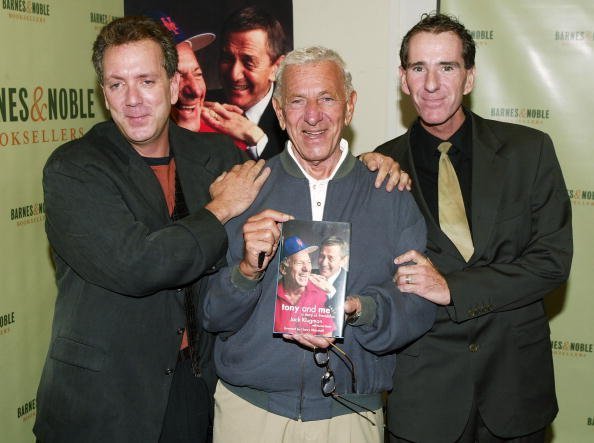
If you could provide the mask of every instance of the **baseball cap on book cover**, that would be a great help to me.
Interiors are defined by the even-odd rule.
[[[317,250],[319,248],[316,246],[310,246],[305,243],[302,239],[297,236],[291,236],[284,239],[282,247],[282,255],[281,260],[294,254],[300,252],[304,250],[309,254]]]
[[[187,42],[192,46],[193,51],[197,51],[211,44],[216,38],[215,34],[211,33],[202,33],[187,37],[187,36],[171,15],[161,11],[152,11],[145,13],[145,15],[161,23],[172,33],[175,43]]]

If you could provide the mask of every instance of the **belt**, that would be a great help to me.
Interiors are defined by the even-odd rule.
[[[187,359],[191,359],[191,354],[189,345],[184,348],[179,350],[178,354],[177,361],[180,362],[187,360]]]

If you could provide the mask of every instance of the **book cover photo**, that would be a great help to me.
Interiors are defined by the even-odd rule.
[[[300,334],[307,333],[319,336],[342,338],[344,322],[344,304],[349,261],[350,223],[321,221],[291,220],[282,224],[282,234],[278,252],[280,255],[275,306],[274,333],[291,334]]]

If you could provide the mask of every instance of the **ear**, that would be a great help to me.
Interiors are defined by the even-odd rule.
[[[172,106],[173,105],[177,102],[179,93],[179,88],[180,76],[179,72],[176,71],[173,76],[170,80],[170,92],[171,96],[170,100]]]
[[[278,57],[278,58],[273,64],[268,79],[270,82],[274,82],[276,77],[276,74],[280,65],[280,63],[284,60],[285,56],[283,55],[282,55]]]
[[[285,130],[286,128],[284,114],[282,107],[280,103],[275,96],[274,98],[273,96],[272,102],[279,124],[282,130]]]
[[[402,92],[407,95],[410,95],[410,91],[407,84],[406,77],[406,70],[401,66],[399,66],[400,87],[401,87]]]
[[[356,101],[357,101],[357,95],[356,91],[352,91],[349,97],[346,102],[346,109],[345,118],[344,123],[345,121],[345,127],[349,125],[352,119],[354,113]]]
[[[469,94],[472,90],[473,89],[476,72],[475,66],[471,67],[468,71],[467,69],[467,74],[465,82],[464,91],[464,95],[465,95]]]

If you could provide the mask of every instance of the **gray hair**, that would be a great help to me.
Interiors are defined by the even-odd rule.
[[[298,65],[313,64],[328,61],[333,62],[343,74],[345,98],[347,99],[354,90],[352,83],[352,76],[346,66],[345,62],[336,51],[320,46],[312,46],[310,47],[296,49],[288,53],[282,61],[276,74],[276,85],[274,91],[274,98],[283,104],[284,100],[284,90],[283,77],[286,67],[292,65]]]

